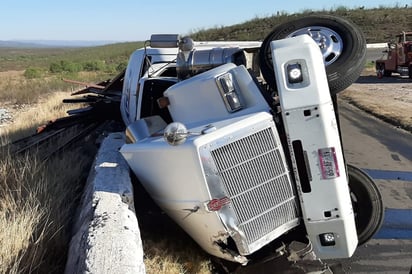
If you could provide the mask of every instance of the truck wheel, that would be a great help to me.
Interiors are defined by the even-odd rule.
[[[382,68],[383,72],[383,75],[386,77],[391,77],[392,75],[392,71],[385,70],[385,69],[384,65]]]
[[[409,73],[409,78],[412,79],[412,65],[411,66],[410,65],[408,69]],[[411,274],[412,274],[412,273],[411,272]]]
[[[376,68],[377,76],[378,79],[382,79],[384,75],[383,76],[384,70],[384,65],[382,64],[376,63],[376,67],[374,68]]]
[[[292,21],[286,22],[274,28],[264,40],[261,46],[259,55],[262,74],[267,83],[272,87],[276,89],[276,83],[272,60],[270,43],[275,40],[306,34],[310,35],[319,45],[323,56],[331,95],[335,95],[349,86],[358,78],[364,66],[366,58],[366,44],[364,36],[357,26],[348,21],[338,17],[326,15],[318,15],[300,18]]]
[[[355,219],[358,237],[358,244],[361,245],[367,242],[381,227],[383,221],[384,211],[382,199],[380,192],[373,180],[364,172],[352,165],[348,164],[347,166],[349,181],[349,185],[353,209],[355,214]]]

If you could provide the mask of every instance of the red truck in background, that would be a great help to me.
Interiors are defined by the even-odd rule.
[[[409,76],[412,80],[412,32],[402,32],[396,36],[396,42],[392,41],[388,43],[388,49],[384,51],[387,55],[386,54],[386,59],[382,59],[376,60],[376,69],[378,78],[381,78],[385,76],[389,77],[394,73],[398,73],[402,76]]]

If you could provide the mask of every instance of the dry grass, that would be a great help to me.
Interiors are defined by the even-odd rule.
[[[6,102],[13,104],[30,104],[35,103],[38,99],[40,97],[50,93],[56,90],[67,90],[67,85],[60,79],[55,76],[41,79],[26,79],[23,75],[24,71],[12,71],[10,72],[0,72],[0,100]]]
[[[3,152],[0,161],[0,225],[2,229],[0,233],[0,273],[21,273],[58,273],[62,271],[66,260],[67,245],[69,241],[69,225],[85,178],[78,175],[87,167],[87,162],[80,153],[71,152],[63,158],[55,158],[45,164],[40,164],[35,157],[27,155],[20,157]]]
[[[71,79],[88,82],[95,82],[98,80],[107,80],[104,78],[111,78],[109,74],[94,72],[81,72],[74,74],[61,75],[55,74],[50,74],[46,73],[43,78],[31,79],[26,79],[24,76],[24,71],[7,71],[3,72],[0,72],[0,101],[18,105],[27,104],[32,104],[38,101],[38,98],[47,95],[56,91],[65,91],[69,92],[80,88],[79,86],[64,82],[61,78]]]
[[[213,273],[210,260],[198,249],[200,247],[189,244],[170,240],[166,238],[155,240],[147,239],[143,239],[144,252],[145,256],[144,261],[147,273],[150,274],[176,274],[187,273],[208,274]]]
[[[34,134],[38,126],[48,123],[51,120],[62,117],[67,116],[67,111],[74,108],[79,107],[69,104],[63,104],[62,100],[66,98],[70,98],[70,92],[58,92],[50,93],[38,99],[37,103],[20,105],[14,104],[7,104],[6,107],[11,113],[13,117],[13,122],[8,124],[4,124],[0,126],[0,145]]]
[[[93,156],[83,154],[79,149],[64,153],[64,157],[54,157],[45,163],[41,163],[36,159],[36,155],[28,155],[22,156],[10,155],[6,147],[0,147],[0,228],[0,273],[63,273],[65,264],[68,244],[70,239],[70,224]],[[0,139],[3,144],[9,141],[33,134],[38,126],[52,119],[65,116],[66,110],[74,107],[62,104],[62,100],[70,95],[66,92],[55,92],[42,97],[34,104],[12,109],[14,105],[8,104],[13,114],[14,123],[0,126]]]
[[[29,192],[26,184],[28,177],[38,175],[38,170],[35,162],[26,166],[22,166],[25,161],[30,159],[17,159],[11,160],[11,157],[6,157],[0,160],[0,174],[1,178],[0,191],[0,226],[3,228],[0,234],[0,273],[24,271],[26,267],[22,267],[27,264],[23,261],[30,247],[30,241],[37,225],[45,216],[45,212],[41,210],[39,202],[36,197],[40,189],[36,187]],[[30,270],[31,266],[27,266],[27,270]],[[44,185],[40,181],[40,185]],[[47,222],[43,224],[47,226]]]

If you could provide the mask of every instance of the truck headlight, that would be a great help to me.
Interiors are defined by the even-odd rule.
[[[289,61],[284,64],[284,75],[287,86],[291,89],[300,89],[309,85],[310,84],[310,80],[308,68],[306,61],[302,59],[294,59]]]
[[[230,73],[226,73],[218,78],[218,80],[221,86],[221,90],[222,90],[224,94],[227,94],[235,91],[233,83],[233,78],[231,74]]]
[[[238,93],[237,93],[235,81],[231,73],[226,73],[222,75],[218,77],[217,76],[216,82],[220,91],[222,97],[226,107],[229,112],[233,112],[242,108],[242,107]]]
[[[335,244],[335,237],[334,233],[330,232],[326,233],[324,233],[319,235],[319,238],[322,246],[334,246]]]
[[[301,65],[297,63],[295,64],[290,64],[287,66],[287,70],[288,82],[291,83],[298,83],[303,81],[303,79]]]

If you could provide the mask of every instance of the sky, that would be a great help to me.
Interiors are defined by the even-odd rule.
[[[407,5],[412,8],[412,0],[400,0],[396,1],[380,0],[308,0],[304,1],[298,0],[289,1],[259,0],[244,1],[240,0],[214,0],[192,1],[149,0],[145,1],[133,0],[2,0],[0,4],[0,40],[70,40],[93,41],[103,40],[110,41],[143,41],[149,39],[151,34],[158,33],[174,33],[184,35],[204,29],[232,25],[245,22],[252,19],[266,17],[274,15],[278,12],[296,13],[308,10],[336,9],[343,6],[347,8],[358,8],[364,6],[365,8],[403,6]]]

